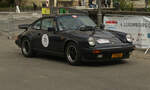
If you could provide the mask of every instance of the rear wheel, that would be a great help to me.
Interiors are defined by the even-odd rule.
[[[26,38],[25,37],[22,41],[21,48],[22,54],[26,57],[32,57],[34,54],[33,50],[31,48],[30,41]]]
[[[80,65],[81,64],[81,60],[80,53],[76,45],[76,44],[71,42],[71,43],[68,44],[65,51],[66,57],[68,62],[72,65]]]

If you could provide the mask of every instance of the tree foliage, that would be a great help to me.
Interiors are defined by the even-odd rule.
[[[113,0],[114,3],[118,3],[119,5],[120,10],[125,10],[132,11],[134,9],[134,5],[132,1],[131,3],[131,0]]]
[[[23,1],[24,2],[27,0],[0,0],[0,7],[13,7],[17,4],[21,5]]]

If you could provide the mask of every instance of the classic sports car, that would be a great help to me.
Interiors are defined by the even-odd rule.
[[[18,36],[16,41],[15,41],[17,45],[21,48],[22,54],[26,57],[30,57],[34,56],[36,52],[42,52],[47,54],[51,54],[61,56],[65,56],[68,62],[72,65],[78,65],[83,61],[89,61],[93,62],[94,61],[115,60],[119,60],[127,58],[129,58],[130,54],[134,49],[134,45],[132,43],[132,38],[130,34],[119,32],[114,31],[106,30],[103,29],[103,24],[101,27],[97,27],[97,26],[87,15],[75,14],[67,14],[63,15],[58,15],[46,17],[42,17],[31,24],[18,25],[20,29],[25,29],[25,31],[19,35]]]

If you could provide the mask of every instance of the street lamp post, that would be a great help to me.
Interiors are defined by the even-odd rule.
[[[101,25],[103,20],[102,19],[102,11],[101,4],[101,0],[98,0],[98,12],[97,16],[98,22],[97,21],[98,25],[99,27]]]

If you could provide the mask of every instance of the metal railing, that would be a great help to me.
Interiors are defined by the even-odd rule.
[[[2,35],[5,35],[9,37],[13,37],[13,35],[17,33],[22,32],[22,31],[18,29],[18,25],[23,24],[29,24],[36,20],[36,19],[41,17],[41,13],[22,13],[18,14],[14,13],[7,12],[9,13],[0,13],[0,32],[4,34]]]

